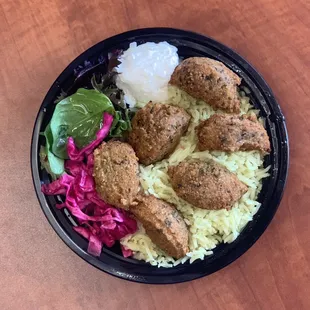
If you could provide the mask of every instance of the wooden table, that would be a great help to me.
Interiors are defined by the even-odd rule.
[[[310,4],[309,0],[251,0],[245,1],[223,0],[170,1],[166,0],[153,1],[141,0],[136,1],[30,0],[0,0],[0,160],[0,196],[1,204],[0,227],[0,275],[1,279],[0,298],[0,309],[215,309],[310,309],[310,171],[309,167],[310,149]],[[68,63],[83,51],[97,42],[117,33],[136,28],[162,26],[188,29],[208,35],[233,48],[251,62],[262,74],[273,90],[286,116],[290,138],[291,152],[290,174],[286,191],[278,212],[266,232],[248,252],[231,265],[211,276],[188,283],[165,286],[155,286],[131,283],[114,278],[88,265],[68,248],[54,232],[43,215],[33,189],[29,161],[30,140],[35,117],[43,98],[51,84]]]

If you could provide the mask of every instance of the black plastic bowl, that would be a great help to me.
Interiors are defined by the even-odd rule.
[[[145,283],[164,284],[188,281],[210,274],[228,265],[248,250],[262,234],[272,219],[279,205],[284,189],[288,172],[289,154],[288,137],[284,118],[271,90],[256,70],[245,60],[229,48],[207,37],[194,33],[182,30],[163,28],[150,28],[130,31],[115,36],[100,42],[83,53],[72,62],[60,75],[49,90],[41,106],[35,122],[31,148],[31,163],[34,186],[43,211],[52,226],[62,240],[77,254],[90,264],[112,275],[128,280]],[[176,46],[181,57],[202,56],[213,58],[222,62],[242,78],[242,85],[247,87],[251,92],[250,96],[252,102],[261,112],[261,116],[266,117],[266,128],[271,139],[272,151],[270,155],[266,157],[264,166],[271,165],[271,176],[264,181],[262,190],[258,199],[262,204],[259,211],[234,242],[230,244],[222,244],[216,247],[213,255],[197,261],[192,264],[187,263],[171,268],[158,268],[136,260],[122,257],[119,245],[110,248],[104,248],[99,258],[93,257],[87,253],[87,241],[73,230],[73,223],[72,219],[66,210],[58,210],[54,207],[59,197],[45,196],[41,191],[41,184],[51,182],[46,172],[40,169],[39,154],[40,145],[44,142],[39,133],[44,130],[52,115],[55,106],[54,101],[60,94],[62,90],[71,93],[81,86],[87,86],[90,76],[97,70],[104,70],[105,64],[103,60],[109,52],[119,49],[127,49],[130,43],[134,41],[138,43],[166,41]],[[87,70],[97,64],[95,69]]]

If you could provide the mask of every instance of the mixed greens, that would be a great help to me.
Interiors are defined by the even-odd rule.
[[[96,133],[100,128],[103,112],[114,114],[115,111],[113,105],[107,96],[95,90],[79,89],[76,93],[62,100],[57,104],[49,125],[51,133],[52,134],[47,137],[50,138],[49,143],[51,146],[51,150],[54,155],[62,159],[68,159],[68,156],[66,148],[68,137],[73,137],[78,148],[81,148],[85,146],[95,138]]]
[[[68,159],[67,146],[69,137],[73,138],[77,147],[81,149],[95,139],[97,131],[102,127],[102,116],[105,111],[113,115],[113,122],[107,138],[121,138],[125,132],[131,129],[131,122],[134,112],[127,107],[124,101],[124,95],[122,91],[116,87],[115,82],[116,73],[113,69],[118,64],[117,60],[120,50],[114,53],[109,55],[109,61],[107,67],[107,73],[95,72],[90,79],[90,85],[92,85],[92,89],[82,88],[78,88],[76,92],[66,97],[66,93],[62,91],[61,95],[56,101],[56,106],[50,122],[47,126],[43,134],[46,141],[46,146],[40,148],[40,155],[41,165],[54,179],[64,173],[64,160]],[[80,70],[77,78],[81,78],[85,72],[90,72],[91,68],[87,63],[87,69]]]
[[[131,120],[135,112],[135,110],[128,108],[124,100],[124,96],[123,91],[118,88],[114,83],[115,78],[117,73],[114,71],[110,71],[105,74],[101,74],[93,75],[91,79],[91,83],[94,89],[108,96],[112,103],[115,109],[115,115],[114,113],[115,118],[114,125],[110,134],[111,137],[122,137],[123,133],[124,132],[131,129]]]

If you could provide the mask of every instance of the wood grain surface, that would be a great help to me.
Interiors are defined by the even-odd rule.
[[[73,0],[0,0],[0,199],[1,203],[0,226],[0,309],[178,309],[310,309],[310,172],[309,168],[310,144],[310,0],[209,0],[183,1],[161,0],[156,1],[146,0],[99,0],[95,1]],[[130,283],[110,276],[90,266],[76,255],[63,243],[50,226],[42,213],[33,188],[29,160],[31,134],[36,114],[45,95],[52,83],[68,63],[90,46],[112,35],[135,28],[155,26],[176,27],[195,31],[212,37],[233,48],[252,63],[262,74],[273,90],[286,116],[291,146],[291,158],[290,173],[286,191],[278,212],[265,233],[249,251],[234,263],[213,275],[191,282],[177,285],[157,286]]]

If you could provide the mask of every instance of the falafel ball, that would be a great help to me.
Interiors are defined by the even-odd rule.
[[[174,150],[179,142],[181,137],[187,130],[191,116],[182,108],[166,104],[154,103],[151,102],[137,112],[132,121],[132,129],[129,133],[128,141],[134,149],[140,162],[145,165],[151,164],[161,160],[171,154]]]
[[[93,173],[96,185],[96,190],[105,202],[117,207],[125,209],[128,209],[130,204],[134,201],[139,190],[138,163],[137,158],[133,149],[129,144],[118,141],[109,141],[108,143],[104,143],[94,151],[94,171]]]
[[[137,199],[137,204],[130,207],[130,210],[143,225],[147,234],[155,244],[169,255],[175,258],[179,258],[184,257],[189,250],[188,245],[189,239],[187,228],[183,218],[174,206],[169,203],[152,196],[140,195]]]
[[[247,190],[247,186],[241,182],[238,178],[225,167],[212,160],[204,161],[197,160],[190,162],[184,161],[175,166],[168,167],[168,173],[173,188],[177,195],[194,206],[204,209],[212,210],[225,209],[231,209],[232,205],[241,198],[241,197]]]
[[[263,125],[259,122],[254,114],[241,116],[221,114],[214,114],[208,119],[201,122],[195,129],[198,137],[198,149],[201,151],[210,150],[227,151],[232,152],[241,150],[242,151],[260,150],[263,154],[270,152],[270,143],[268,135]]]
[[[241,80],[234,72],[229,69],[221,62],[205,57],[193,57],[183,60],[175,69],[170,80],[170,84],[178,87],[183,90],[196,99],[200,99],[212,106],[215,110],[219,109],[229,113],[240,113],[240,101],[237,89],[237,85],[240,85]]]

